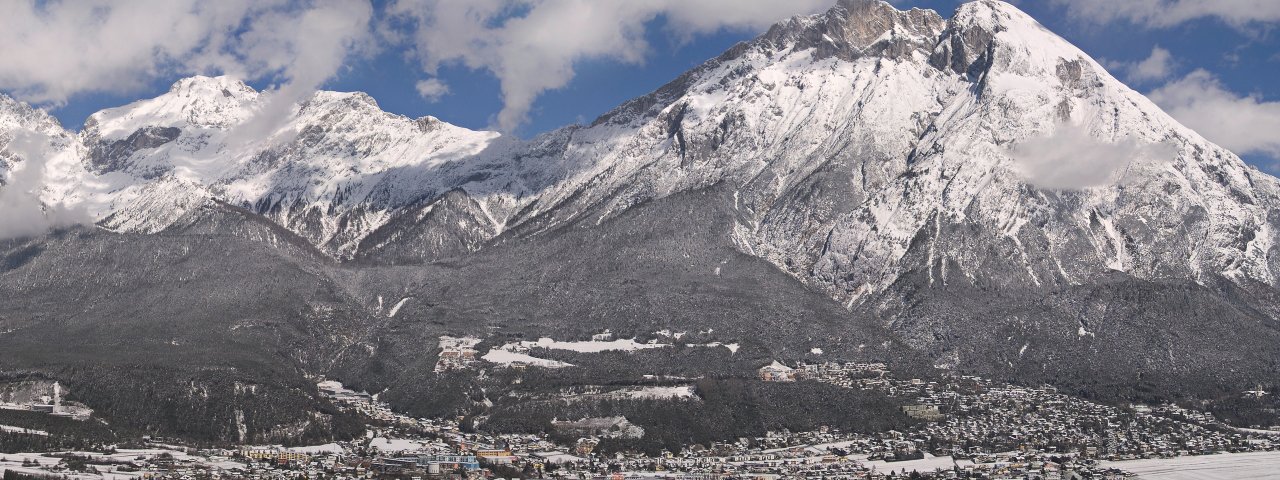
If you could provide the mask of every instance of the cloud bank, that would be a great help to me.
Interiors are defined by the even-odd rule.
[[[1174,72],[1176,63],[1170,51],[1157,45],[1153,49],[1149,57],[1144,60],[1135,62],[1108,62],[1107,67],[1122,72],[1128,81],[1138,83],[1147,83],[1160,81],[1168,79]]]
[[[126,93],[144,88],[152,81],[189,73],[228,74],[247,80],[263,79],[283,81],[282,93],[313,89],[338,71],[347,53],[367,35],[372,9],[367,0],[129,0],[21,0],[6,3],[5,14],[0,17],[0,88],[27,102],[58,106],[80,93]]]
[[[20,238],[38,235],[51,229],[91,223],[90,215],[82,208],[58,204],[47,204],[42,201],[41,194],[45,188],[47,162],[58,153],[52,146],[52,139],[45,135],[29,131],[17,131],[4,150],[22,159],[8,172],[0,186],[0,239]]]
[[[422,80],[416,83],[415,88],[419,95],[425,100],[429,102],[434,102],[438,101],[450,92],[449,86],[442,81],[436,78]]]
[[[1079,19],[1099,23],[1126,21],[1136,25],[1154,28],[1167,28],[1198,19],[1211,18],[1222,21],[1236,28],[1245,28],[1253,25],[1280,21],[1280,2],[1273,0],[1051,0],[1055,4],[1066,8],[1069,14]]]
[[[229,141],[246,140],[262,133],[275,130],[292,111],[295,105],[307,99],[327,81],[339,72],[351,52],[374,49],[369,29],[373,13],[371,5],[366,0],[314,0],[304,7],[273,11],[254,17],[249,30],[239,37],[237,46],[251,77],[277,76],[283,80],[283,84],[267,92],[267,100],[254,117],[237,128]]]
[[[723,29],[762,29],[790,15],[820,11],[831,6],[831,0],[795,0],[784,2],[770,0],[505,0],[397,0],[387,8],[392,19],[409,25],[416,58],[425,72],[433,75],[443,64],[456,63],[474,69],[489,71],[500,80],[504,106],[496,120],[497,128],[510,132],[525,122],[536,98],[545,91],[564,87],[575,77],[575,64],[587,60],[610,60],[630,64],[642,64],[649,49],[645,36],[646,25],[660,18],[665,19],[670,34],[681,40]],[[436,84],[419,84],[421,93],[428,99],[444,93]]]
[[[1260,154],[1280,161],[1280,102],[1264,100],[1258,96],[1237,94],[1228,90],[1216,76],[1204,70],[1197,70],[1183,78],[1169,83],[1151,92],[1148,97],[1179,121],[1208,139],[1240,155]]]
[[[1030,185],[1049,190],[1077,190],[1112,185],[1121,180],[1126,172],[1135,166],[1144,167],[1163,164],[1172,161],[1176,153],[1170,148],[1161,144],[1142,143],[1132,139],[1125,139],[1118,142],[1107,142],[1093,137],[1085,127],[1072,124],[1061,124],[1054,131],[1044,135],[1030,138],[1012,147],[1009,152],[1016,172]]]

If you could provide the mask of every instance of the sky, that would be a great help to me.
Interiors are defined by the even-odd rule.
[[[496,129],[526,137],[574,123],[586,123],[624,101],[649,92],[689,69],[790,16],[826,11],[836,0],[218,0],[16,0],[0,21],[0,91],[51,111],[66,127],[78,129],[91,112],[162,94],[175,80],[193,74],[231,74],[273,94],[276,116],[316,89],[369,92],[384,110],[413,117],[431,115],[471,129]],[[1132,87],[1148,95],[1174,117],[1262,169],[1280,175],[1280,0],[1021,0],[1015,3],[1049,28],[1086,51]],[[896,7],[932,8],[948,18],[960,0],[895,0]]]

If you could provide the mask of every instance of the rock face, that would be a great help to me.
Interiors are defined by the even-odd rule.
[[[1080,51],[1011,5],[993,0],[967,2],[948,20],[928,10],[899,11],[883,1],[842,0],[825,14],[793,18],[585,126],[568,127],[524,141],[463,129],[429,117],[415,120],[385,113],[365,94],[319,92],[276,125],[257,126],[254,115],[269,99],[233,79],[197,77],[180,81],[164,96],[93,114],[78,137],[61,130],[48,116],[4,98],[0,138],[33,124],[66,160],[48,164],[64,180],[40,193],[45,202],[82,205],[103,229],[122,235],[231,238],[262,246],[306,267],[349,312],[373,308],[375,294],[414,298],[400,316],[431,315],[435,324],[464,329],[527,316],[560,328],[595,328],[603,310],[635,324],[655,315],[696,323],[703,312],[681,312],[677,306],[717,309],[770,325],[745,326],[717,317],[717,328],[802,335],[798,318],[765,318],[759,313],[810,312],[830,338],[870,338],[852,330],[883,328],[937,366],[1053,381],[1084,377],[1121,382],[1156,378],[1183,385],[1209,378],[1226,383],[1275,379],[1280,348],[1276,284],[1280,269],[1280,183],[1179,124]],[[342,355],[379,350],[343,330]],[[789,293],[773,276],[778,270],[806,287],[812,298]],[[724,264],[761,276],[758,281],[720,276]],[[644,288],[622,299],[605,287],[627,288]],[[8,169],[24,160],[9,152],[0,161]],[[691,284],[728,294],[715,300]],[[376,338],[380,325],[369,325],[360,334]],[[396,328],[427,336],[450,332]],[[737,299],[744,287],[762,298]],[[339,363],[308,357],[308,366]],[[838,310],[843,326],[826,323]]]

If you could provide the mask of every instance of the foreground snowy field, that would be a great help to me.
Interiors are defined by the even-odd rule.
[[[1280,452],[1257,452],[1249,453],[1182,457],[1167,459],[1154,459],[1114,462],[1103,462],[1105,466],[1117,468],[1137,474],[1142,480],[1233,480],[1272,479],[1280,477]]]

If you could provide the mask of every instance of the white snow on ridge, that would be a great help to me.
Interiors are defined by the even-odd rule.
[[[249,129],[267,96],[232,78],[195,76],[177,81],[166,94],[94,113],[78,135],[63,128],[44,113],[8,98],[0,99],[0,137],[13,130],[32,130],[52,138],[57,153],[46,160],[46,187],[40,198],[47,204],[85,208],[92,221],[111,220],[105,227],[114,231],[156,233],[170,226],[193,207],[213,199],[260,212],[335,256],[355,248],[359,241],[411,203],[460,187],[470,178],[487,178],[496,184],[517,185],[487,162],[449,165],[478,155],[501,137],[497,132],[472,131],[427,117],[416,120],[382,111],[368,94],[319,91],[302,103],[280,124],[261,132]]]

